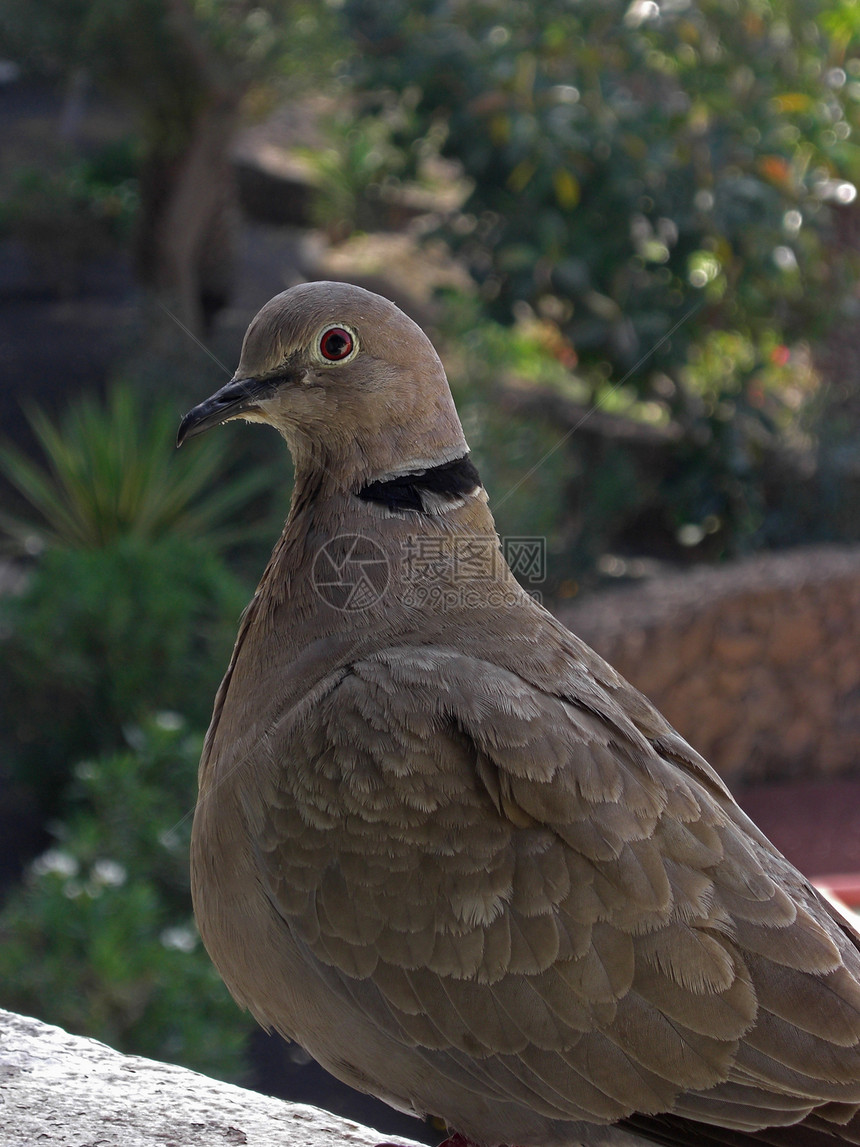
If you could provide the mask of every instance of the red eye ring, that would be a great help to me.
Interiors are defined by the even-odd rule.
[[[320,352],[325,359],[333,362],[342,361],[352,353],[354,346],[354,338],[349,331],[341,327],[334,327],[325,331],[320,338],[319,347]]]

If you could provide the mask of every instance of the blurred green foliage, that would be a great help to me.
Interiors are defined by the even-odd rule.
[[[554,530],[586,565],[610,545],[629,545],[647,518],[640,545],[663,545],[663,557],[696,551],[711,557],[736,553],[766,539],[773,544],[800,541],[825,488],[808,483],[805,471],[829,441],[828,414],[809,355],[835,325],[856,322],[857,250],[841,240],[841,213],[854,209],[860,152],[852,134],[860,122],[860,8],[846,0],[699,0],[659,5],[648,0],[549,0],[538,6],[507,0],[468,4],[453,0],[347,0],[343,14],[358,49],[350,59],[351,74],[365,98],[408,108],[393,138],[417,170],[431,142],[459,165],[472,187],[461,209],[442,220],[442,232],[473,272],[485,316],[502,324],[554,328],[551,351],[576,377],[577,401],[654,426],[671,426],[680,438],[667,441],[662,475],[644,472],[635,453],[620,443],[567,443],[566,484]],[[835,536],[857,536],[860,514],[843,505],[833,516]],[[786,456],[802,447],[808,459],[793,475]],[[785,480],[806,487],[803,500],[784,490]],[[569,397],[571,385],[556,379],[545,385]],[[502,432],[488,454],[506,449]],[[656,536],[680,541],[673,551]]]
[[[35,792],[43,808],[54,811],[72,763],[82,755],[121,743],[124,727],[156,708],[177,708],[200,728],[208,723],[215,690],[229,658],[238,618],[250,594],[216,554],[197,541],[179,536],[148,540],[126,535],[95,549],[48,549],[31,571],[22,594],[0,598],[0,655],[6,668],[0,680],[0,738],[6,760],[23,784]]]
[[[233,281],[235,185],[228,152],[242,112],[265,105],[267,89],[289,82],[295,87],[317,77],[331,59],[329,7],[302,0],[84,0],[6,0],[0,8],[0,55],[20,62],[28,71],[71,79],[86,77],[132,116],[139,143],[138,191],[140,204],[135,227],[135,267],[140,283],[170,303],[187,327],[200,332],[228,298]]]
[[[188,732],[205,728],[249,590],[229,568],[224,554],[258,531],[248,524],[248,506],[265,480],[259,466],[233,476],[227,439],[216,435],[178,453],[173,445],[178,420],[174,402],[118,384],[104,403],[85,396],[70,405],[58,424],[36,409],[29,416],[43,456],[38,462],[7,443],[0,453],[0,468],[25,503],[25,511],[2,520],[8,538],[30,556],[21,592],[0,597],[0,750],[5,778],[30,794],[57,843],[33,863],[0,912],[0,1002],[131,1052],[153,1056],[229,1078],[238,1077],[249,1023],[230,998],[194,931],[188,881],[188,844],[202,734]]]
[[[742,554],[764,543],[778,545],[850,535],[848,509],[857,492],[844,482],[827,481],[812,463],[822,402],[820,386],[808,353],[773,342],[763,359],[752,342],[736,332],[711,331],[693,351],[683,370],[685,405],[683,421],[630,383],[594,388],[565,362],[565,340],[554,323],[532,317],[507,326],[482,316],[480,301],[457,294],[444,300],[442,325],[446,366],[471,450],[487,488],[499,532],[504,536],[541,535],[547,542],[547,578],[540,590],[550,598],[568,596],[597,581],[603,557],[611,552],[683,561],[686,554],[712,558]]]
[[[14,891],[0,912],[0,1002],[5,1006],[104,1041],[120,1050],[178,1063],[228,1079],[239,1077],[250,1020],[237,1009],[201,944],[192,920],[187,858],[201,736],[190,733],[184,719],[168,711],[127,730],[128,745],[79,764],[59,822],[54,825],[55,845],[29,865],[24,884]]]
[[[302,149],[300,153],[309,162],[318,182],[314,203],[314,213],[317,221],[334,239],[343,238],[355,230],[379,230],[387,225],[390,206],[386,201],[386,190],[399,187],[398,175],[407,168],[407,158],[394,141],[396,119],[385,112],[365,116],[357,115],[347,107],[328,117],[322,126],[325,138],[325,147]]]
[[[28,416],[44,459],[35,462],[13,444],[0,442],[0,471],[37,516],[22,519],[0,514],[0,528],[30,551],[35,546],[64,546],[77,549],[97,549],[124,538],[153,541],[173,536],[201,540],[215,553],[259,534],[260,525],[239,522],[249,503],[271,482],[265,468],[248,466],[222,481],[230,468],[229,443],[223,436],[212,435],[185,452],[175,450],[177,416],[175,404],[164,398],[147,398],[140,389],[116,382],[104,403],[89,395],[77,398],[57,424],[38,408]]]
[[[91,159],[76,159],[54,169],[35,167],[15,170],[11,185],[0,204],[0,234],[14,235],[26,245],[37,264],[43,280],[66,294],[74,291],[81,268],[88,260],[118,248],[129,241],[138,208],[138,190],[133,168],[116,162],[124,148],[108,148]]]
[[[149,143],[173,135],[172,144],[182,146],[184,127],[196,116],[204,82],[216,94],[226,95],[232,88],[243,92],[262,80],[316,75],[319,62],[330,54],[330,29],[327,5],[317,5],[304,0],[114,0],[5,0],[0,15],[0,50],[31,69],[52,74],[71,74],[82,68],[110,92],[141,113],[142,136]]]
[[[177,708],[198,727],[207,725],[215,689],[228,660],[238,619],[250,593],[225,563],[224,550],[260,532],[259,522],[248,523],[248,505],[268,478],[260,467],[232,475],[226,437],[214,435],[177,453],[174,443],[177,420],[174,403],[163,399],[145,401],[141,393],[118,384],[104,404],[87,396],[70,405],[59,425],[37,410],[30,418],[45,457],[35,462],[7,443],[0,451],[0,469],[28,504],[29,516],[3,516],[4,531],[25,551],[38,556],[19,595],[0,597],[0,647],[7,670],[0,681],[0,738],[12,769],[46,809],[55,808],[71,763],[81,755],[121,744],[124,728],[157,708]]]
[[[680,384],[679,374],[691,348],[715,325],[740,331],[756,343],[776,330],[807,334],[829,313],[840,268],[824,258],[821,240],[832,207],[857,195],[849,180],[860,173],[860,152],[849,136],[860,110],[857,8],[841,0],[776,0],[751,4],[713,0],[676,4],[549,0],[537,7],[506,0],[471,5],[434,1],[348,0],[344,11],[361,50],[354,62],[359,84],[369,89],[418,90],[414,114],[399,140],[405,149],[444,124],[443,154],[457,159],[472,182],[472,193],[446,233],[473,271],[491,313],[507,322],[522,301],[559,325],[589,380],[628,375],[644,390],[658,369]]]

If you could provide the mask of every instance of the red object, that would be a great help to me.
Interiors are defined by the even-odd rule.
[[[791,357],[790,349],[786,346],[781,344],[772,349],[770,356],[772,363],[779,366],[785,366],[789,361]]]
[[[320,340],[320,351],[324,358],[330,361],[339,361],[345,359],[352,353],[354,342],[351,333],[343,328],[335,327],[325,331]]]
[[[840,874],[860,874],[860,780],[854,778],[828,781],[799,781],[765,784],[738,790],[734,795],[743,809],[786,857],[808,877],[824,884],[832,877],[842,880]]]
[[[818,889],[838,900],[850,908],[860,906],[860,873],[847,873],[821,876],[814,878],[813,882]]]

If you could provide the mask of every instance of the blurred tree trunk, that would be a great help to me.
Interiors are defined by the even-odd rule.
[[[234,220],[237,209],[235,181],[229,158],[229,150],[236,127],[240,93],[218,93],[186,128],[187,138],[179,154],[166,147],[153,147],[143,165],[140,177],[141,205],[135,256],[141,281],[163,299],[166,305],[176,308],[177,317],[196,334],[204,331],[215,312],[227,302],[232,289],[234,261]]]
[[[184,65],[172,75],[173,99],[152,110],[144,136],[149,138],[141,179],[141,208],[136,253],[140,280],[177,311],[177,317],[195,333],[202,333],[216,311],[228,301],[232,285],[233,247],[231,220],[236,208],[236,188],[228,153],[237,126],[239,107],[247,86],[206,43],[187,0],[164,0],[167,24],[180,47]]]

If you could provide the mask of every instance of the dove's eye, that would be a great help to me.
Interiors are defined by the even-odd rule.
[[[319,348],[321,354],[326,361],[338,362],[347,358],[352,354],[355,344],[353,336],[349,331],[341,327],[334,327],[325,331],[320,337]]]

